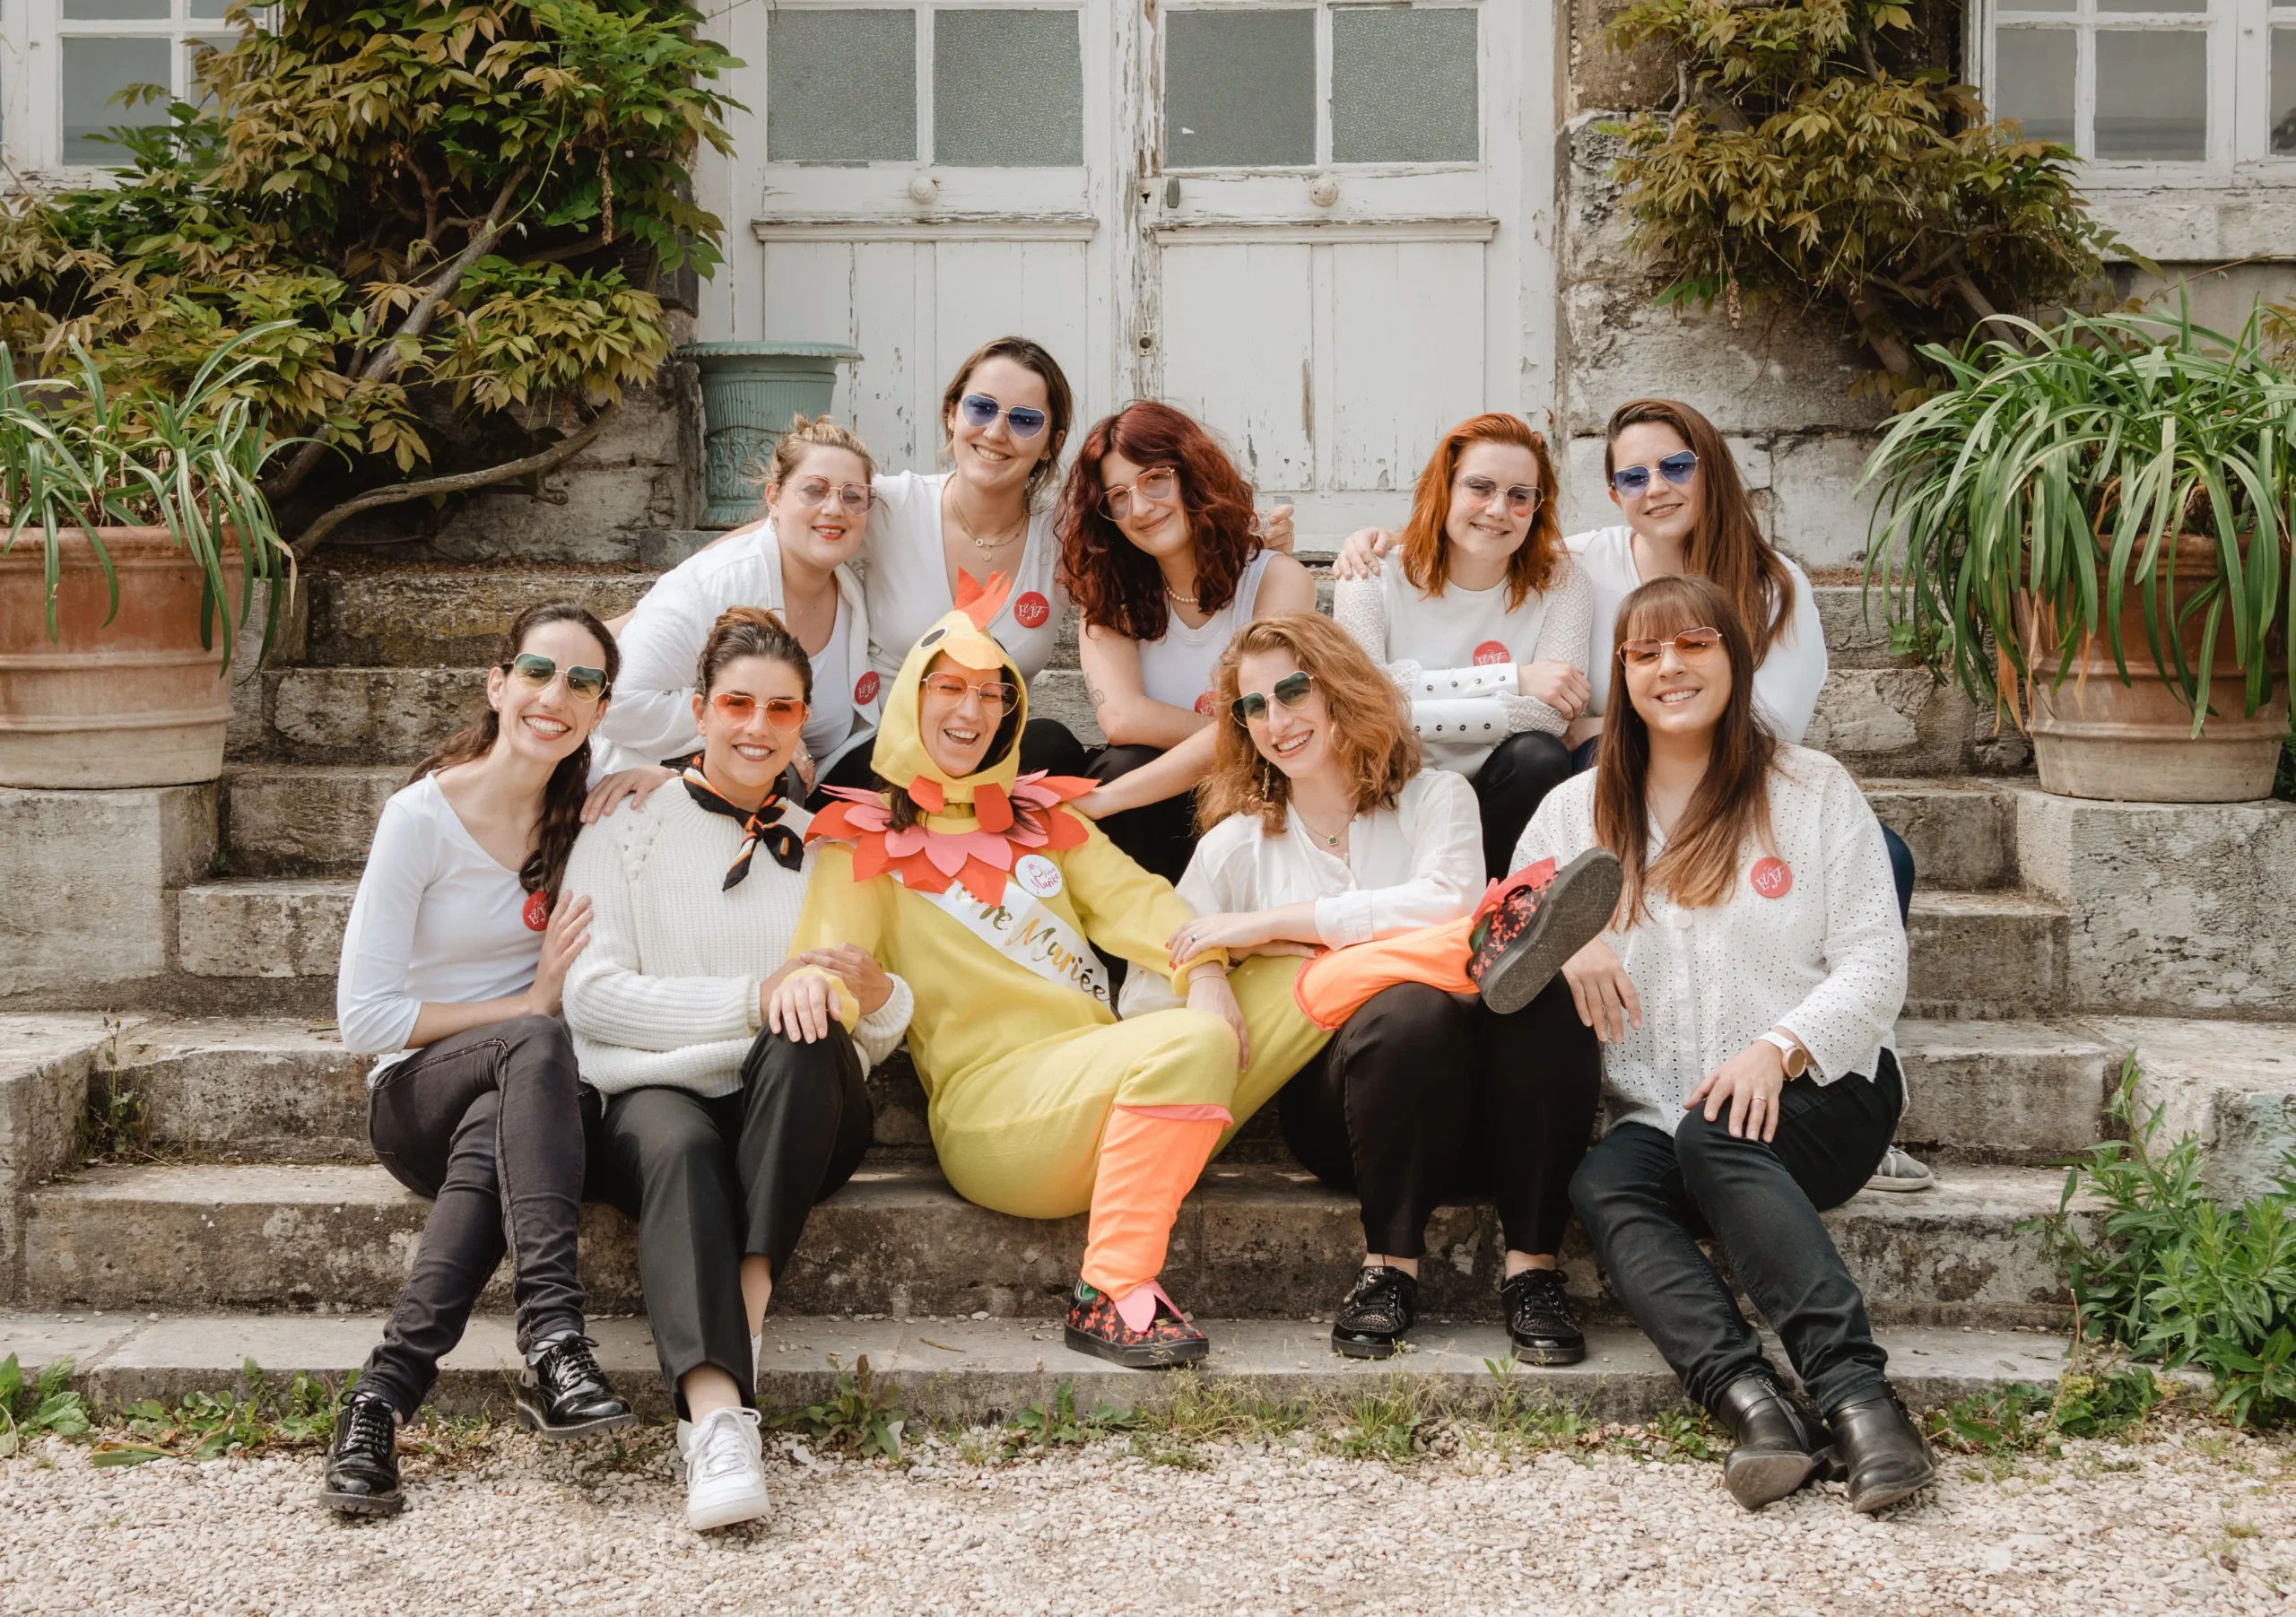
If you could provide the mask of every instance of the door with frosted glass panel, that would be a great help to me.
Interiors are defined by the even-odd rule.
[[[53,32],[55,49],[9,53],[11,125],[4,132],[10,161],[26,170],[122,166],[129,161],[126,149],[109,137],[114,128],[162,126],[169,122],[167,97],[126,107],[117,99],[135,85],[156,85],[176,99],[197,102],[195,57],[204,48],[231,48],[239,31],[225,21],[226,0],[29,0],[33,38]]]
[[[1160,7],[1154,126],[1160,163],[1143,235],[1153,255],[1152,306],[1142,311],[1152,387],[1211,422],[1231,445],[1263,496],[1294,499],[1303,543],[1332,542],[1362,521],[1394,522],[1432,441],[1454,421],[1489,407],[1523,408],[1526,378],[1520,253],[1523,138],[1516,87],[1522,67],[1524,7],[1512,1],[1372,5],[1287,0],[1178,0]]]
[[[765,150],[754,233],[762,248],[763,336],[849,342],[866,356],[840,381],[838,403],[888,469],[930,469],[940,448],[939,398],[952,369],[980,342],[1011,332],[1034,337],[1056,353],[1085,409],[1100,401],[1112,335],[1105,296],[1096,317],[1094,287],[1113,285],[1118,274],[1103,216],[1108,208],[1109,0],[1011,4],[975,0],[865,6],[780,0],[765,15],[762,94]]]

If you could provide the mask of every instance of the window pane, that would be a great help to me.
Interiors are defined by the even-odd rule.
[[[951,10],[936,13],[934,36],[935,160],[955,166],[1073,166],[1083,163],[1081,51],[1077,12],[1064,10]]]
[[[1332,152],[1335,161],[1473,161],[1479,156],[1478,112],[1477,11],[1463,7],[1431,10],[1339,10],[1333,13]]]
[[[98,138],[106,129],[119,126],[144,126],[169,122],[165,101],[126,107],[111,102],[112,96],[139,83],[169,86],[175,42],[166,38],[65,38],[62,39],[61,89],[65,161],[115,167],[128,161],[124,147]]]
[[[915,161],[917,154],[915,13],[907,10],[772,10],[768,13],[768,158],[775,161],[849,162]]]
[[[2276,154],[2296,153],[2296,30],[2274,29],[2272,38],[2270,110],[2271,125],[2271,151]]]
[[[2095,157],[2104,160],[2201,161],[2207,156],[2206,34],[2199,30],[2157,31],[2105,30],[2096,34]]]
[[[170,15],[170,0],[64,0],[62,14],[66,20],[167,20]]]
[[[1166,162],[1172,167],[1308,166],[1316,161],[1316,72],[1313,11],[1290,9],[1256,12],[1174,12],[1168,15],[1165,72]]]
[[[2097,0],[2098,10],[2101,12],[2161,13],[2206,13],[2210,8],[2211,0]],[[2022,6],[2024,0],[2017,0]]]
[[[224,18],[229,0],[187,0],[187,16],[199,20],[221,20]]]
[[[2018,118],[2027,138],[2057,141],[2069,147],[2074,143],[2074,79],[2076,62],[2076,34],[2070,29],[2000,29],[1996,35],[1996,83],[1992,88],[1991,109],[1996,118]]]

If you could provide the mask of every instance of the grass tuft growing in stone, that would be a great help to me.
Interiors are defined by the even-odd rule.
[[[891,1382],[879,1386],[865,1354],[859,1356],[851,1372],[839,1369],[834,1355],[829,1361],[835,1374],[831,1392],[826,1399],[770,1417],[772,1426],[807,1437],[829,1452],[865,1458],[878,1455],[900,1464],[903,1457],[902,1432],[915,1423],[907,1411],[893,1402],[899,1392]]]

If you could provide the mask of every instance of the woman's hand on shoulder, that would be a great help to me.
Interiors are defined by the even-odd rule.
[[[557,1016],[561,1009],[564,979],[572,961],[588,943],[593,901],[586,895],[561,895],[552,911],[544,934],[535,979],[525,995],[528,1014]]]
[[[1591,699],[1591,684],[1585,672],[1567,661],[1549,660],[1520,665],[1518,670],[1518,691],[1548,706],[1567,721],[1575,719]]]
[[[1638,1030],[1643,1025],[1639,997],[1630,976],[1607,941],[1598,936],[1580,949],[1561,968],[1583,1024],[1592,1029],[1601,1042],[1622,1042],[1630,1027]]]
[[[1229,1024],[1238,1040],[1238,1065],[1239,1073],[1249,1065],[1250,1040],[1248,1025],[1223,969],[1208,963],[1189,978],[1187,1008],[1215,1014]]]
[[[641,806],[653,791],[665,783],[677,778],[677,771],[653,764],[615,771],[604,777],[587,795],[580,817],[587,825],[613,813],[626,800],[632,809]]]
[[[864,1016],[876,1013],[891,995],[891,978],[868,950],[854,943],[841,943],[804,952],[796,959],[798,964],[818,967],[839,978],[853,994]]]
[[[1735,1138],[1758,1138],[1766,1143],[1773,1140],[1779,1119],[1779,1101],[1787,1082],[1783,1053],[1766,1039],[1757,1039],[1706,1077],[1685,1101],[1685,1110],[1698,1108],[1702,1100],[1706,1121],[1712,1122],[1728,1107],[1728,1133]]]
[[[1376,528],[1364,528],[1349,535],[1333,564],[1333,577],[1339,580],[1375,579],[1381,575],[1381,560],[1395,545],[1395,535],[1388,531]]]

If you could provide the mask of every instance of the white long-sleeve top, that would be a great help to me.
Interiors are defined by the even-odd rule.
[[[1398,555],[1389,557],[1377,578],[1340,581],[1335,594],[1334,618],[1388,674],[1411,701],[1413,722],[1429,762],[1471,777],[1507,735],[1533,730],[1561,735],[1569,723],[1559,711],[1518,690],[1521,665],[1554,660],[1587,669],[1594,596],[1586,571],[1565,554],[1545,590],[1531,592],[1518,606],[1509,608],[1507,584],[1479,591],[1450,586],[1437,595],[1425,594],[1407,579]]]
[[[1450,921],[1472,909],[1486,886],[1479,807],[1465,777],[1441,769],[1423,769],[1405,786],[1396,804],[1357,815],[1349,827],[1345,858],[1321,845],[1296,813],[1287,814],[1285,830],[1271,836],[1256,813],[1233,814],[1203,834],[1176,890],[1200,917],[1312,902],[1318,941],[1335,947]],[[1152,973],[1134,972],[1128,975],[1121,1004],[1126,1017],[1179,1003]]]
[[[884,683],[894,678],[912,645],[954,606],[944,548],[941,499],[950,474],[900,474],[877,475],[873,484],[881,502],[872,515],[863,556],[874,665]],[[1006,603],[988,629],[1026,680],[1031,681],[1050,662],[1071,603],[1058,578],[1060,550],[1050,506],[1031,514]],[[975,578],[986,578],[986,562],[964,567]]]
[[[1779,738],[1798,745],[1813,717],[1828,673],[1828,655],[1813,590],[1805,573],[1792,558],[1780,556],[1795,583],[1795,602],[1787,629],[1758,664],[1754,682],[1756,701]],[[1613,635],[1619,605],[1642,581],[1633,556],[1632,530],[1622,524],[1566,537],[1565,545],[1581,562],[1591,581],[1593,617],[1587,670],[1593,693],[1587,712],[1603,715],[1616,670]]]
[[[697,806],[680,782],[662,786],[636,811],[627,808],[585,829],[570,858],[564,890],[593,900],[590,942],[569,969],[562,998],[584,1079],[604,1094],[645,1086],[683,1087],[708,1098],[734,1092],[760,1023],[761,984],[786,959],[815,858],[809,848],[800,871],[784,870],[761,846],[745,880],[728,891],[721,883],[742,843],[741,822]],[[901,1042],[913,1008],[913,991],[897,975],[884,1005],[860,1019],[854,1037],[865,1062],[873,1067]],[[792,805],[781,822],[802,837],[811,816]]]
[[[337,979],[337,1023],[345,1048],[355,1054],[380,1056],[367,1078],[370,1087],[404,1055],[424,1003],[467,1004],[523,994],[534,980],[544,936],[523,919],[528,898],[517,872],[501,865],[470,836],[432,774],[395,793],[381,813],[344,935]]]
[[[1824,1085],[1853,1074],[1870,1081],[1902,1004],[1907,983],[1907,945],[1878,821],[1849,773],[1828,754],[1786,745],[1769,781],[1774,852],[1757,842],[1744,851],[1732,895],[1721,905],[1691,910],[1655,893],[1639,925],[1604,935],[1635,984],[1643,1025],[1604,1049],[1607,1126],[1632,1120],[1673,1134],[1689,1096],[1703,1078],[1775,1025],[1794,1033],[1810,1053],[1806,1080]],[[1594,847],[1594,773],[1566,780],[1544,800],[1514,851],[1513,869],[1551,856],[1562,863]],[[1665,844],[1654,822],[1648,837],[1654,863]]]
[[[700,749],[691,708],[697,662],[718,615],[735,604],[780,610],[784,602],[780,551],[770,518],[726,537],[665,573],[640,601],[618,639],[622,662],[609,707],[598,727],[608,770],[652,765]],[[841,733],[823,735],[818,723],[808,724],[804,739],[822,774],[846,752],[874,735],[883,700],[868,659],[869,621],[861,584],[845,566],[834,572],[839,599],[838,624],[813,670],[821,719],[835,728],[839,712],[845,717]],[[823,700],[824,688],[833,686],[843,700]]]

